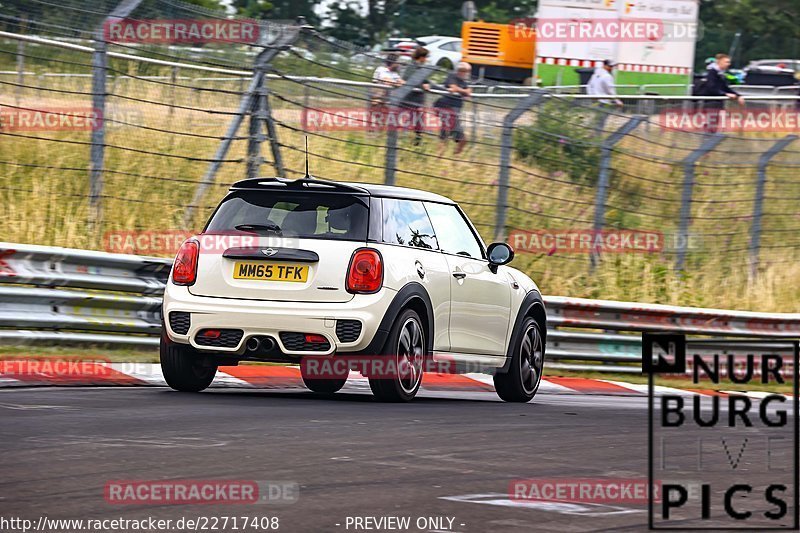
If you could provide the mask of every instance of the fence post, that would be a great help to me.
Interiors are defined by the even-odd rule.
[[[176,97],[176,89],[178,74],[178,67],[174,66],[170,68],[169,102],[169,115],[170,123],[174,114],[174,110]]]
[[[92,129],[91,135],[89,189],[90,219],[90,225],[96,229],[102,220],[102,206],[101,199],[103,187],[104,156],[105,148],[105,113],[107,70],[107,44],[105,40],[105,28],[107,23],[114,19],[123,19],[128,17],[143,0],[123,0],[103,21],[94,33],[94,51],[92,57],[92,112],[99,117],[99,126]]]
[[[505,227],[508,192],[510,178],[511,156],[513,144],[513,129],[515,121],[529,108],[539,105],[546,95],[545,91],[536,89],[523,99],[510,111],[504,116],[501,137],[501,143],[500,164],[498,180],[498,191],[496,207],[495,240],[500,241],[505,240]]]
[[[16,59],[17,67],[17,83],[18,85],[15,92],[15,105],[19,106],[24,83],[25,71],[25,42],[22,40],[18,40],[17,45],[17,55]],[[23,31],[27,25],[27,20],[23,19],[20,24]]]
[[[472,115],[471,132],[471,140],[473,141],[472,146],[476,146],[474,142],[477,140],[477,128],[479,117],[479,113],[477,99],[473,96],[470,100],[471,100]],[[475,155],[476,150],[474,148],[470,150],[470,161],[474,162],[476,153]]]
[[[228,128],[202,180],[198,185],[192,200],[184,212],[183,224],[186,228],[190,224],[194,210],[199,204],[207,188],[213,184],[222,161],[228,152],[230,146],[246,115],[251,112],[263,85],[267,67],[277,54],[288,49],[299,38],[301,27],[292,27],[287,31],[282,31],[272,44],[266,45],[256,58],[254,66],[254,74],[247,89],[244,93],[239,107]],[[266,107],[265,112],[269,116],[269,108]]]
[[[269,91],[266,85],[266,74],[263,83],[265,84],[264,93],[262,98],[263,114],[267,132],[267,137],[270,142],[270,146],[273,158],[273,166],[277,177],[285,177],[285,170],[280,149],[280,145],[277,134],[277,129],[270,104],[269,95]]]
[[[751,281],[755,279],[759,263],[760,245],[762,225],[764,192],[767,175],[767,168],[771,160],[780,152],[793,142],[799,138],[795,135],[789,135],[783,139],[779,140],[768,150],[760,156],[758,166],[757,184],[754,202],[753,221],[751,228],[751,236],[749,249],[750,261],[750,277]]]
[[[248,144],[247,178],[258,177],[260,167],[264,160],[261,154],[261,146],[265,140],[269,139],[273,160],[273,164],[276,176],[285,178],[285,174],[276,127],[269,102],[268,79],[267,73],[269,66],[265,63],[256,66],[262,74],[260,84],[257,88],[252,103]],[[262,24],[261,30],[263,35],[268,35],[268,28]],[[267,136],[264,135],[264,125],[267,130]]]
[[[681,203],[678,238],[678,253],[677,257],[676,268],[679,272],[684,270],[685,260],[688,247],[688,232],[691,216],[691,208],[696,166],[697,162],[705,155],[711,151],[723,141],[725,136],[717,133],[709,137],[701,146],[686,157],[682,163],[684,168],[684,180]]]
[[[388,108],[388,113],[396,113],[399,111],[401,102],[419,85],[435,70],[432,66],[423,65],[419,67],[403,85],[392,90],[389,97]],[[385,164],[385,177],[384,182],[388,185],[394,185],[397,162],[397,143],[398,133],[397,128],[389,127],[387,130],[387,140]]]
[[[635,129],[647,118],[643,116],[634,116],[627,122],[612,134],[607,137],[601,144],[601,156],[597,190],[595,201],[595,209],[593,225],[593,232],[596,234],[603,229],[605,217],[605,209],[607,200],[611,169],[611,159],[614,146]],[[590,271],[593,271],[598,261],[598,254],[596,250],[593,250],[590,259]]]
[[[98,37],[95,41],[92,59],[92,112],[99,117],[99,126],[93,128],[91,133],[89,201],[90,205],[90,223],[93,227],[100,223],[102,212],[101,197],[103,186],[105,128],[104,120],[106,83],[107,58],[106,54],[107,46],[102,37]]]
[[[246,175],[248,179],[257,177],[260,167],[263,162],[260,149],[265,137],[261,126],[265,118],[266,112],[266,107],[265,102],[266,96],[263,81],[264,76],[261,75],[262,84],[256,89],[256,93],[251,102],[249,124],[247,152],[247,166]]]

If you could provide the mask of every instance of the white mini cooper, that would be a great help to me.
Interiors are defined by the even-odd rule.
[[[397,187],[336,182],[307,178],[295,180],[260,178],[236,182],[211,217],[203,233],[184,242],[177,255],[163,298],[164,327],[159,354],[165,380],[176,391],[201,391],[212,382],[218,366],[236,364],[243,360],[300,363],[303,380],[309,390],[332,394],[343,387],[348,373],[320,375],[310,372],[302,360],[364,356],[392,362],[396,372],[368,376],[373,395],[382,401],[408,401],[416,395],[429,362],[445,361],[462,371],[491,372],[498,395],[505,401],[528,402],[534,397],[542,376],[546,335],[546,313],[539,289],[527,275],[506,265],[514,258],[513,249],[503,242],[486,246],[459,206],[449,198],[422,191]]]

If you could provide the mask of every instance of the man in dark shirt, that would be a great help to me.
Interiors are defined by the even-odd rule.
[[[744,98],[729,86],[725,73],[731,64],[731,58],[726,54],[718,54],[713,62],[708,65],[704,78],[694,92],[695,96],[711,96],[718,97],[725,96],[744,105]],[[710,133],[717,133],[720,125],[720,118],[726,103],[724,100],[702,101],[702,108],[699,112],[705,115],[705,132]]]
[[[740,104],[744,102],[743,97],[730,87],[726,78],[725,73],[731,65],[731,60],[729,56],[725,54],[718,54],[715,61],[708,65],[704,80],[698,89],[698,96],[726,96],[731,99],[737,100]],[[706,101],[704,107],[708,109],[720,109],[724,108],[725,101]]]
[[[452,138],[457,144],[454,154],[459,154],[463,149],[466,143],[466,139],[460,118],[460,114],[464,98],[471,97],[472,91],[468,86],[471,70],[471,64],[464,62],[459,62],[455,71],[449,74],[446,79],[444,85],[448,93],[440,98],[435,104],[441,124],[439,137],[442,141],[440,155],[444,152],[448,138]]]
[[[425,91],[429,90],[430,86],[429,80],[425,79],[420,83],[415,85],[413,90],[406,96],[401,106],[409,112],[413,123],[412,127],[415,133],[414,146],[419,145],[421,141],[421,133],[423,129],[425,98]],[[416,48],[412,54],[412,62],[406,69],[403,74],[403,79],[407,82],[416,71],[426,63],[429,53],[427,49],[421,46]]]

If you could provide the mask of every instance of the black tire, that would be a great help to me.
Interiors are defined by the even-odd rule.
[[[418,391],[421,384],[426,354],[426,346],[425,331],[419,316],[413,309],[406,309],[398,316],[391,329],[383,350],[384,357],[394,357],[394,375],[389,379],[369,378],[369,385],[376,399],[383,402],[407,402],[414,398]]]
[[[325,394],[332,394],[338,392],[345,384],[347,380],[347,376],[328,379],[310,378],[306,376],[305,365],[301,364],[300,366],[301,372],[301,377],[305,386],[310,390],[316,393]]]
[[[533,399],[540,385],[543,371],[545,344],[541,334],[539,326],[533,318],[527,316],[522,325],[521,332],[513,349],[509,372],[494,375],[494,381],[496,392],[501,399],[507,402],[528,402]]]
[[[438,62],[436,66],[442,69],[449,71],[453,70],[454,66],[452,62],[449,58],[443,58],[438,61]]]
[[[160,361],[163,375],[168,385],[174,390],[184,392],[198,392],[207,388],[213,380],[217,370],[217,366],[204,364],[199,355],[191,346],[172,342],[165,333],[162,333],[160,345]]]

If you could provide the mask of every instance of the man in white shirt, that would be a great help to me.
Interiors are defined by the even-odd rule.
[[[376,83],[395,86],[402,84],[402,79],[398,72],[399,68],[398,58],[397,54],[391,53],[387,55],[384,64],[377,67],[373,74],[372,81]]]
[[[399,68],[398,55],[393,53],[387,55],[384,64],[377,67],[374,72],[372,78],[372,82],[376,84],[384,85],[390,88],[394,88],[403,84],[402,78],[398,72]],[[389,90],[377,89],[374,94],[373,99],[377,99],[384,104]]]
[[[597,68],[588,83],[587,90],[587,95],[606,96],[613,96],[614,100],[608,99],[602,99],[598,101],[603,104],[609,105],[613,104],[621,107],[623,105],[622,101],[616,98],[617,94],[614,79],[611,73],[617,64],[614,60],[603,60],[603,65]]]
[[[371,88],[369,92],[369,97],[368,108],[370,115],[369,123],[367,126],[368,131],[375,131],[376,125],[382,123],[385,118],[383,115],[387,112],[386,107],[390,90],[404,83],[398,71],[399,69],[398,55],[394,53],[389,53],[386,57],[384,64],[377,67],[374,72],[372,78],[372,83],[388,87],[386,89],[378,88]]]

